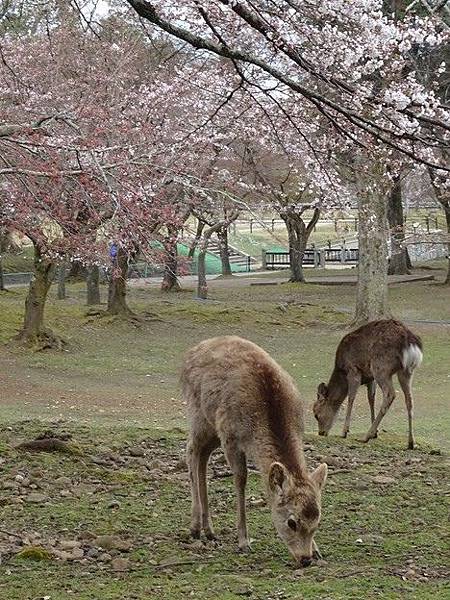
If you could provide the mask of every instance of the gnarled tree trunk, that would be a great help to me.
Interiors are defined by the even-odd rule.
[[[118,246],[116,257],[114,258],[113,271],[109,282],[108,297],[107,312],[110,314],[125,317],[132,316],[133,314],[126,301],[126,283],[128,271],[128,254],[122,247]]]
[[[359,238],[359,257],[357,295],[355,318],[355,324],[361,324],[388,316],[387,276],[388,258],[388,244],[387,204],[385,195],[378,180],[381,176],[375,167],[372,172],[360,181],[358,193]]]
[[[17,337],[18,340],[32,345],[37,344],[47,346],[53,346],[57,340],[50,330],[44,328],[44,310],[47,297],[52,281],[54,271],[54,267],[53,263],[43,256],[39,244],[34,243],[34,271],[25,303],[25,311],[23,327]]]
[[[450,202],[447,202],[447,203],[444,207],[446,219],[447,231],[447,233],[450,240]],[[448,259],[447,274],[444,282],[446,285],[450,285],[450,241],[448,244],[448,252],[447,261]]]
[[[222,276],[230,276],[233,274],[232,271],[229,257],[228,234],[228,227],[223,225],[217,232],[217,239],[218,237],[220,255],[222,268]]]
[[[57,271],[58,279],[57,298],[61,300],[66,298],[66,265],[64,261],[58,265]]]
[[[80,281],[84,279],[86,274],[85,270],[85,266],[79,261],[76,260],[71,262],[70,269],[67,278],[70,281]]]
[[[4,286],[4,281],[3,262],[3,258],[1,252],[0,253],[0,291],[6,291],[6,289]]]
[[[288,234],[288,238],[290,259],[290,268],[291,274],[289,282],[306,282],[303,269],[303,259],[309,238],[320,216],[320,210],[316,208],[310,221],[307,226],[303,218],[302,213],[298,213],[294,210],[288,209],[279,214],[285,222]]]
[[[188,258],[191,259],[193,258],[198,245],[202,235],[205,225],[204,221],[198,220],[197,224],[197,228],[196,232],[195,237],[190,246],[188,254]]]
[[[404,219],[402,199],[401,177],[397,174],[394,178],[388,200],[388,209],[387,213],[390,231],[391,247],[391,254],[388,269],[388,274],[395,274],[400,275],[409,273],[410,263],[407,247],[404,244],[405,235],[404,232]]]
[[[165,262],[163,279],[161,285],[161,290],[166,292],[173,291],[179,291],[181,287],[178,281],[177,275],[178,265],[178,249],[177,245],[179,228],[174,226],[167,226],[167,235],[164,242],[165,254]]]
[[[87,268],[86,284],[87,288],[87,304],[88,306],[100,304],[101,300],[100,296],[99,279],[99,269],[98,265],[89,265]]]

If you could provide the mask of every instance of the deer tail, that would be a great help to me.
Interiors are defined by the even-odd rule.
[[[402,365],[404,370],[410,373],[421,364],[423,358],[423,354],[421,349],[418,344],[414,343],[410,343],[403,349],[402,358]]]

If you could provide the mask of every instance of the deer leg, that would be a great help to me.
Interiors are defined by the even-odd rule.
[[[386,376],[377,378],[377,382],[380,386],[382,390],[383,394],[383,401],[379,411],[377,415],[368,432],[362,442],[366,442],[375,437],[376,437],[379,424],[387,412],[393,401],[395,397],[395,391],[393,385],[391,376]]]
[[[198,478],[198,470],[199,452],[194,440],[191,437],[187,447],[187,459],[191,488],[192,501],[191,522],[191,526],[190,531],[193,538],[200,538],[201,530],[201,507],[199,495]]]
[[[412,374],[406,371],[402,370],[397,373],[398,379],[401,387],[404,394],[405,400],[408,416],[408,426],[409,430],[408,437],[408,449],[414,449],[413,422],[413,399],[411,386]]]
[[[374,380],[367,384],[367,393],[371,416],[371,423],[372,425],[375,419],[375,407],[376,387],[376,383]],[[378,437],[376,432],[374,437]]]
[[[215,539],[215,534],[212,525],[209,513],[209,506],[206,475],[208,460],[213,450],[217,448],[220,444],[218,438],[214,437],[203,442],[199,455],[198,466],[198,488],[201,510],[201,524],[207,538],[208,539]]]
[[[342,435],[345,439],[350,429],[351,411],[352,412],[353,405],[358,389],[361,384],[361,378],[357,375],[353,375],[348,377],[348,402],[346,415]]]
[[[247,467],[245,454],[237,449],[233,444],[228,444],[225,448],[225,452],[233,474],[237,498],[237,519],[238,541],[239,550],[245,552],[250,550],[246,520],[245,490],[247,481]]]
[[[319,560],[323,559],[323,557],[315,541],[313,540],[312,544],[313,546],[313,557],[315,560]]]

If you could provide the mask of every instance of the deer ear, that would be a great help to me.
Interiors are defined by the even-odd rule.
[[[270,490],[275,493],[282,493],[283,490],[289,482],[290,476],[285,466],[278,462],[274,462],[271,466],[269,472],[268,481]]]
[[[323,395],[321,396],[326,396],[328,392],[328,389],[326,384],[322,382],[322,383],[319,384],[318,389],[318,394]]]
[[[326,463],[322,463],[311,473],[311,478],[317,486],[321,489],[324,487],[327,477],[328,471],[328,467]]]

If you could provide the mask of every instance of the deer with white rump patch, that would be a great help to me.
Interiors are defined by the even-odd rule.
[[[377,437],[378,426],[394,400],[395,394],[392,378],[396,373],[404,395],[408,416],[409,435],[408,440],[408,449],[414,449],[413,424],[413,399],[411,385],[414,369],[420,365],[423,357],[421,340],[402,323],[392,319],[387,319],[370,322],[345,336],[341,341],[336,351],[335,366],[328,384],[321,383],[318,388],[318,394],[313,410],[319,426],[319,435],[327,435],[333,424],[341,405],[348,395],[348,404],[342,436],[346,437],[349,431],[351,414],[354,400],[359,386],[367,385],[372,424],[363,441]],[[375,392],[377,383],[383,392],[383,403],[375,418]]]
[[[184,362],[181,379],[184,399],[187,403],[191,424],[187,453],[192,493],[192,511],[191,534],[198,538],[203,530],[207,538],[215,538],[209,514],[206,474],[208,460],[212,451],[221,445],[233,473],[237,499],[238,542],[242,551],[249,551],[245,504],[245,490],[247,478],[247,457],[252,458],[260,470],[267,489],[268,502],[276,530],[297,562],[303,566],[309,565],[313,558],[321,558],[313,538],[319,524],[321,507],[321,492],[327,476],[327,464],[322,464],[310,474],[307,469],[302,446],[303,411],[298,392],[290,376],[264,351],[252,342],[233,336],[224,336],[203,341],[188,352]]]

